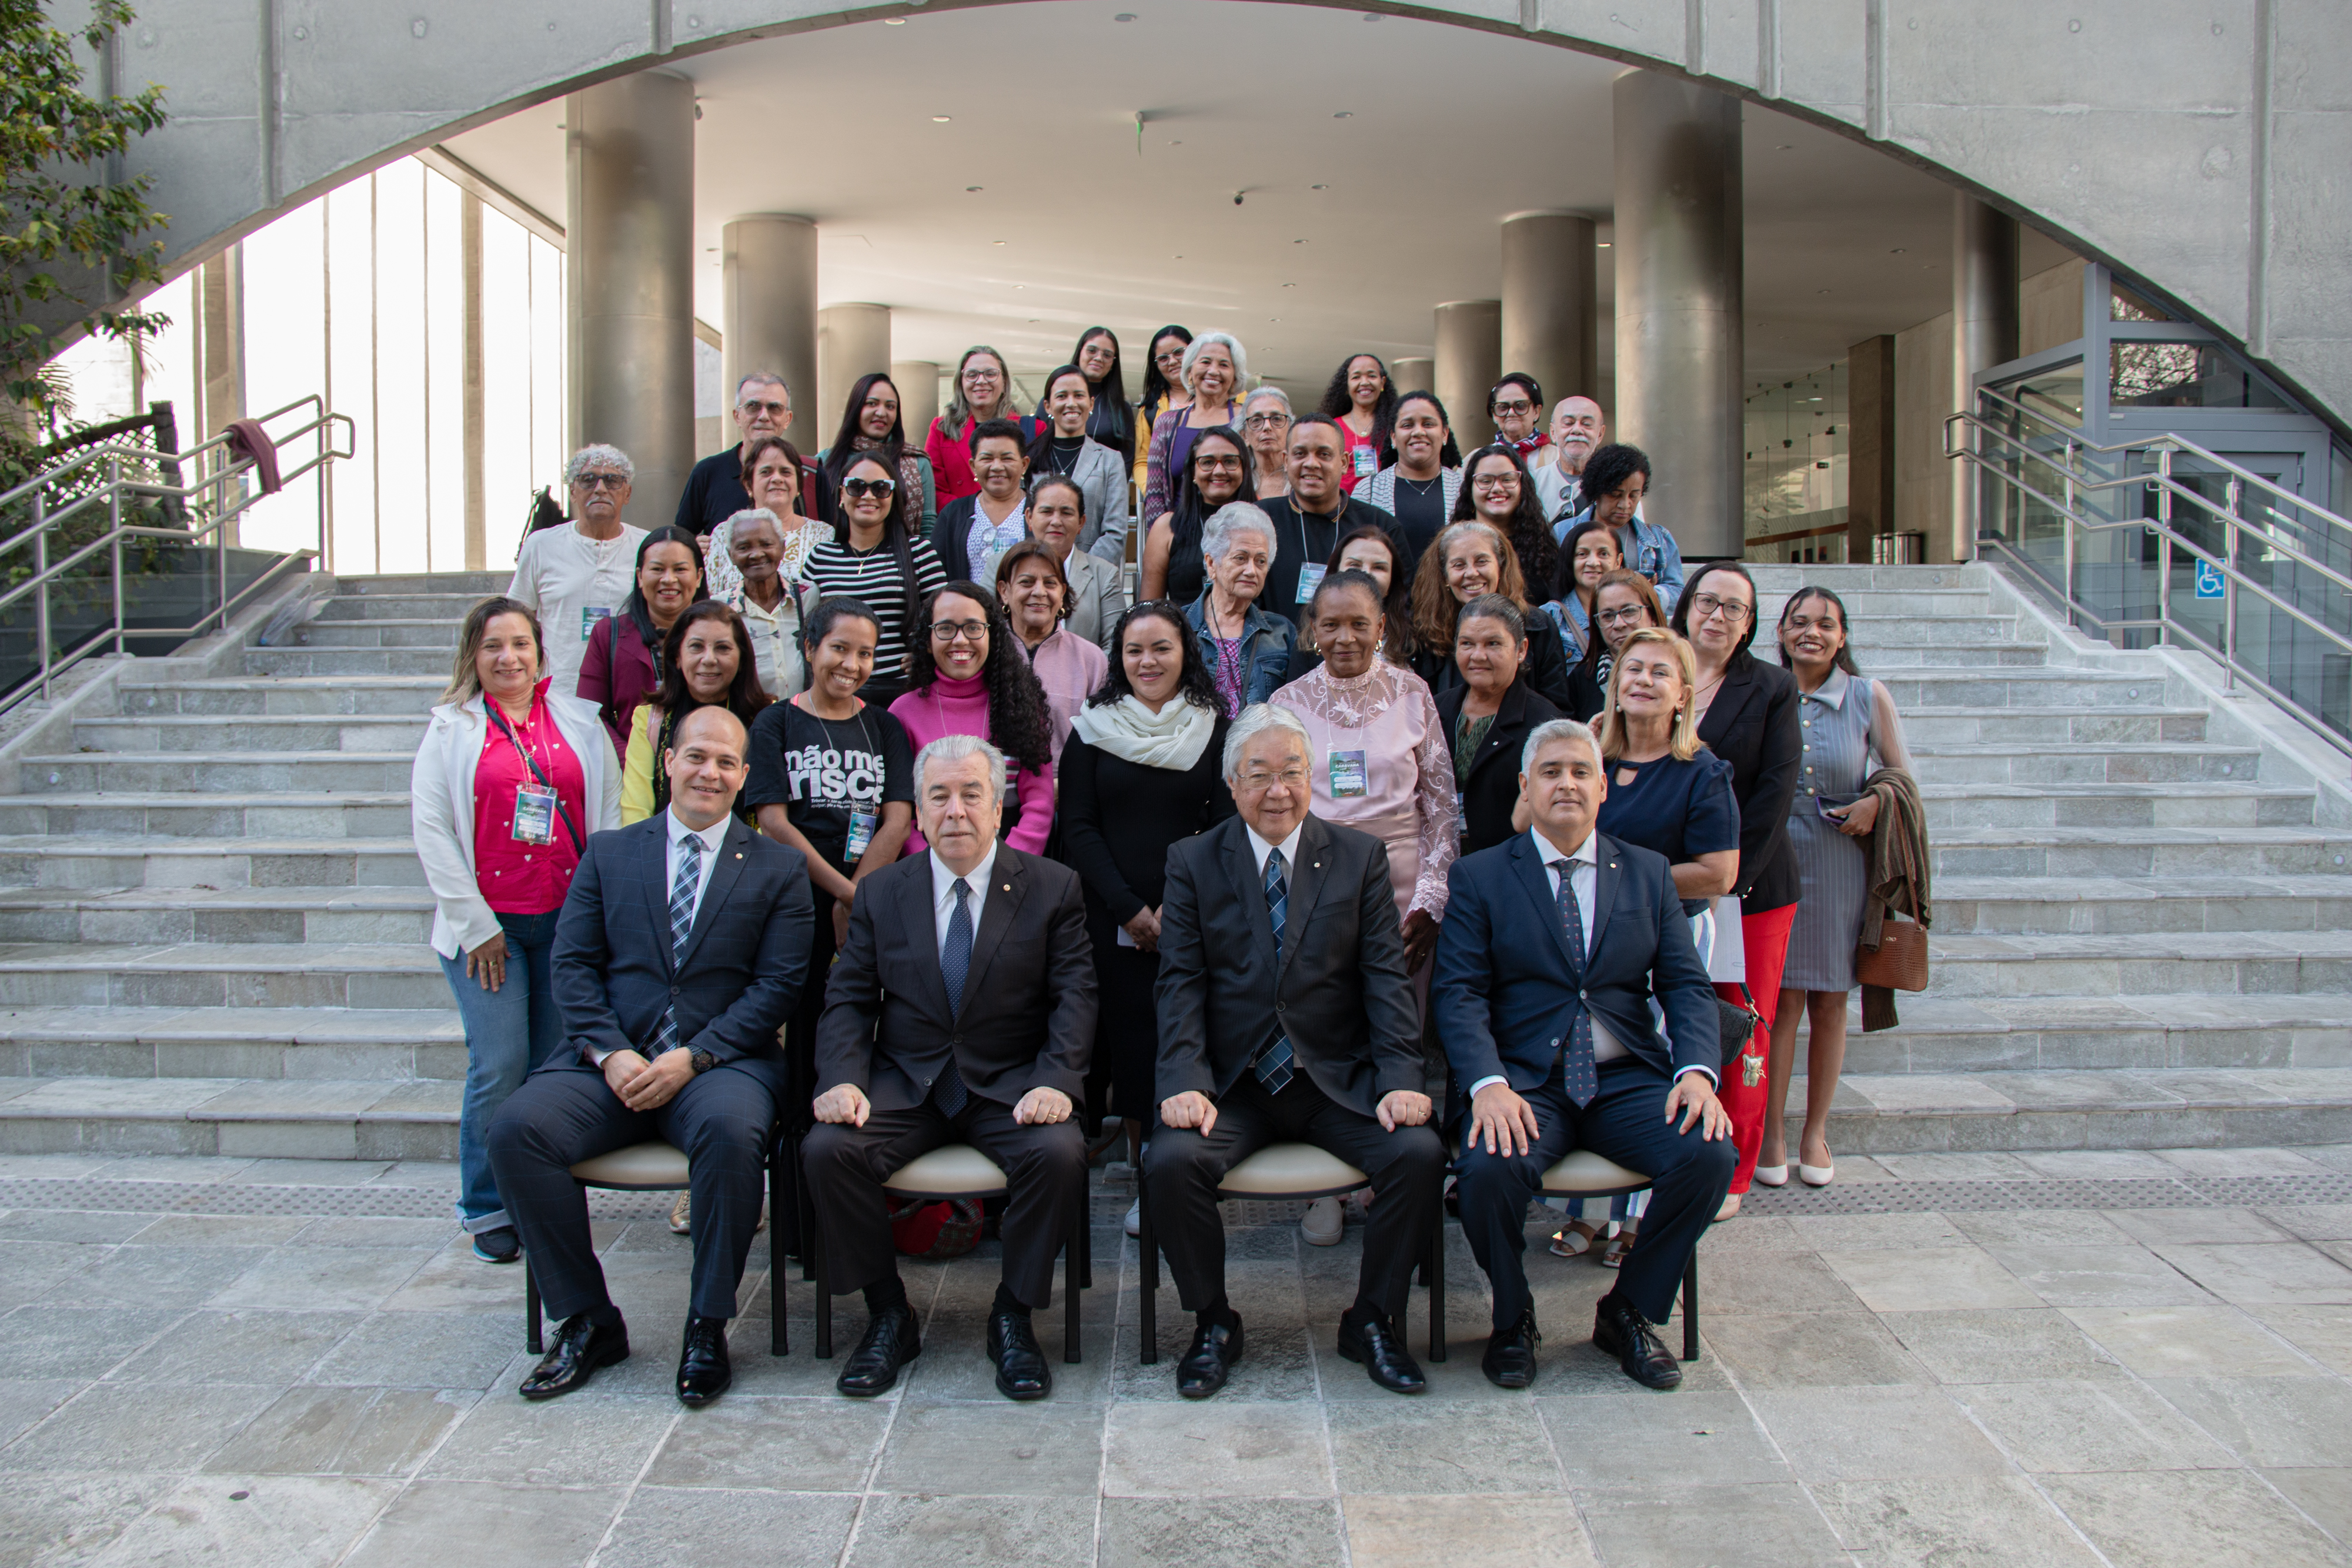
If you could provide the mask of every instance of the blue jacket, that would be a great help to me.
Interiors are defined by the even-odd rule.
[[[1645,520],[1638,512],[1629,528],[1617,529],[1618,539],[1628,568],[1650,579],[1670,616],[1685,582],[1685,570],[1676,540],[1668,529]],[[1569,532],[1591,517],[1588,508],[1554,525],[1555,540],[1564,544]]]
[[[1654,852],[1599,834],[1592,947],[1580,976],[1570,963],[1549,877],[1526,831],[1500,844],[1457,859],[1449,872],[1449,900],[1435,954],[1430,1004],[1459,1091],[1498,1073],[1521,1093],[1551,1078],[1580,996],[1594,1018],[1633,1054],[1670,1075],[1693,1066],[1716,1075],[1720,1062],[1718,1011],[1665,860]],[[1649,1004],[1654,993],[1664,1008],[1672,1050],[1660,1039]]]
[[[805,860],[798,853],[731,819],[682,956],[673,963],[670,935],[667,817],[666,810],[634,825],[590,835],[559,919],[551,961],[553,989],[563,1028],[563,1045],[547,1069],[587,1067],[582,1048],[649,1050],[674,999],[681,1047],[709,1051],[722,1061],[759,1062],[772,1066],[775,1090],[782,1090],[784,1063],[777,1031],[793,1016],[808,967],[814,921]]]
[[[1244,616],[1244,706],[1264,702],[1286,681],[1298,628],[1289,618],[1267,613],[1259,602],[1252,602]],[[1195,635],[1200,657],[1213,671],[1214,657],[1206,629],[1206,605],[1214,585],[1210,585],[1184,612],[1187,623]]]

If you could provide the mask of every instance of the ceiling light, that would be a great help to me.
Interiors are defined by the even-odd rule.
[[[1318,183],[1311,186],[1310,188],[1315,191],[1323,191],[1328,189],[1328,185]]]
[[[1890,254],[1896,255],[1906,254],[1906,247],[1898,247],[1892,248]]]
[[[1305,238],[1294,239],[1294,245],[1303,245],[1309,242]]]
[[[1136,13],[1123,12],[1115,15],[1114,21],[1120,23],[1131,23],[1137,19]]]
[[[975,193],[982,191],[983,187],[979,185],[972,185],[965,188],[967,193]]]
[[[901,17],[884,18],[884,25],[890,26],[905,26],[908,19]]]
[[[1289,282],[1285,282],[1280,287],[1286,288],[1291,288],[1296,287],[1295,283]]]
[[[1601,241],[1603,242],[1597,242],[1597,248],[1612,248],[1612,242]]]
[[[997,246],[1003,246],[1008,243],[1001,239],[991,242]]]
[[[950,123],[951,117],[947,115],[935,115],[930,118],[934,123]]]
[[[1826,288],[1817,290],[1817,294],[1825,296],[1830,294],[1832,291]]]
[[[1353,117],[1353,111],[1342,110],[1334,112],[1333,118],[1342,120]]]

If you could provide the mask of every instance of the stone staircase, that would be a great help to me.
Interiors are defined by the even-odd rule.
[[[1759,568],[1768,620],[1800,580],[1826,580],[1847,600],[1863,667],[1889,684],[1916,754],[1931,821],[1937,883],[1931,990],[1902,1000],[1902,1028],[1851,1040],[1832,1141],[1848,1154],[2352,1142],[2352,824],[2330,799],[2197,692],[2161,656],[2074,648],[1985,567]],[[465,1049],[446,982],[425,941],[432,908],[406,834],[409,762],[450,663],[457,619],[501,574],[348,579],[293,647],[244,649],[228,674],[196,679],[122,665],[104,707],[76,721],[70,748],[17,758],[18,793],[0,796],[0,1147],[14,1152],[99,1151],[383,1159],[452,1157]]]

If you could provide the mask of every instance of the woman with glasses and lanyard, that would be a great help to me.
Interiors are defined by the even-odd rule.
[[[452,678],[433,715],[412,769],[412,832],[436,904],[431,939],[466,1027],[468,1064],[458,1132],[458,1218],[484,1262],[513,1262],[521,1249],[498,1192],[483,1137],[490,1118],[528,1073],[558,1051],[564,1034],[552,987],[551,955],[557,921],[588,834],[619,826],[619,768],[593,704],[554,691],[543,670],[541,626],[531,609],[512,598],[491,598],[466,617]]]
[[[1255,504],[1257,496],[1251,483],[1249,453],[1238,433],[1227,429],[1201,432],[1179,474],[1171,509],[1152,521],[1140,550],[1139,603],[1162,599],[1185,605],[1198,599],[1207,577],[1202,554],[1206,522],[1225,506],[1237,502]]]
[[[932,421],[924,445],[935,476],[938,507],[943,512],[950,502],[977,492],[981,486],[971,462],[970,433],[982,422],[1002,419],[1014,423],[1024,445],[1033,426],[1019,414],[1007,363],[997,350],[983,345],[968,349],[959,362],[949,408]],[[916,509],[911,497],[908,509],[911,516]]]
[[[891,705],[890,712],[904,726],[917,756],[929,742],[955,734],[990,740],[1006,758],[1011,795],[1003,814],[1003,841],[1026,853],[1045,854],[1055,806],[1050,714],[1046,695],[1002,606],[991,591],[971,580],[953,580],[932,594],[925,609],[911,664],[912,687]],[[919,831],[908,834],[907,853],[919,852],[927,846]]]
[[[1139,497],[1146,490],[1148,479],[1148,443],[1160,415],[1172,409],[1181,410],[1190,406],[1191,395],[1182,386],[1181,369],[1184,352],[1192,341],[1192,331],[1173,323],[1160,329],[1152,338],[1134,426],[1137,435],[1132,462],[1132,480]],[[1154,514],[1145,509],[1138,515],[1148,518]]]
[[[1695,655],[1695,701],[1697,739],[1729,767],[1740,819],[1738,871],[1728,900],[1717,903],[1717,942],[1727,939],[1734,914],[1743,958],[1744,985],[1717,982],[1717,993],[1735,1005],[1749,999],[1760,1018],[1738,1062],[1724,1073],[1720,1092],[1740,1157],[1720,1218],[1736,1214],[1748,1187],[1763,1136],[1771,1034],[1790,932],[1803,885],[1787,825],[1800,775],[1803,735],[1796,682],[1785,669],[1756,660],[1750,650],[1758,627],[1756,585],[1746,570],[1734,563],[1700,566],[1672,613],[1672,630],[1687,639]]]
[[[837,498],[835,537],[811,549],[803,574],[819,594],[845,595],[861,600],[874,612],[878,634],[872,675],[862,694],[867,701],[880,706],[907,690],[908,633],[919,622],[922,598],[947,581],[947,574],[929,541],[912,533],[907,523],[909,498],[880,454],[861,454],[847,466]]]

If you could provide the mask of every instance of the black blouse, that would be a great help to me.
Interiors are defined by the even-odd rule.
[[[1787,818],[1800,775],[1802,738],[1796,684],[1788,671],[1748,656],[1734,662],[1698,725],[1698,737],[1733,769],[1733,791],[1740,809],[1740,866],[1734,894],[1742,900],[1743,913],[1765,912],[1798,903],[1801,891],[1801,875],[1787,831]]]
[[[1463,811],[1461,853],[1466,855],[1505,842],[1512,834],[1511,816],[1518,798],[1519,760],[1528,735],[1542,724],[1566,716],[1557,706],[1529,686],[1524,675],[1506,692],[1470,769],[1467,782],[1461,791]],[[1453,746],[1458,721],[1470,690],[1465,685],[1457,685],[1436,695],[1436,705],[1449,747]]]
[[[1185,770],[1133,764],[1097,748],[1073,732],[1060,758],[1058,808],[1064,858],[1081,878],[1092,925],[1121,925],[1143,908],[1160,906],[1169,847],[1222,821],[1235,810],[1230,790],[1220,775],[1228,722],[1220,716],[1200,758]]]

